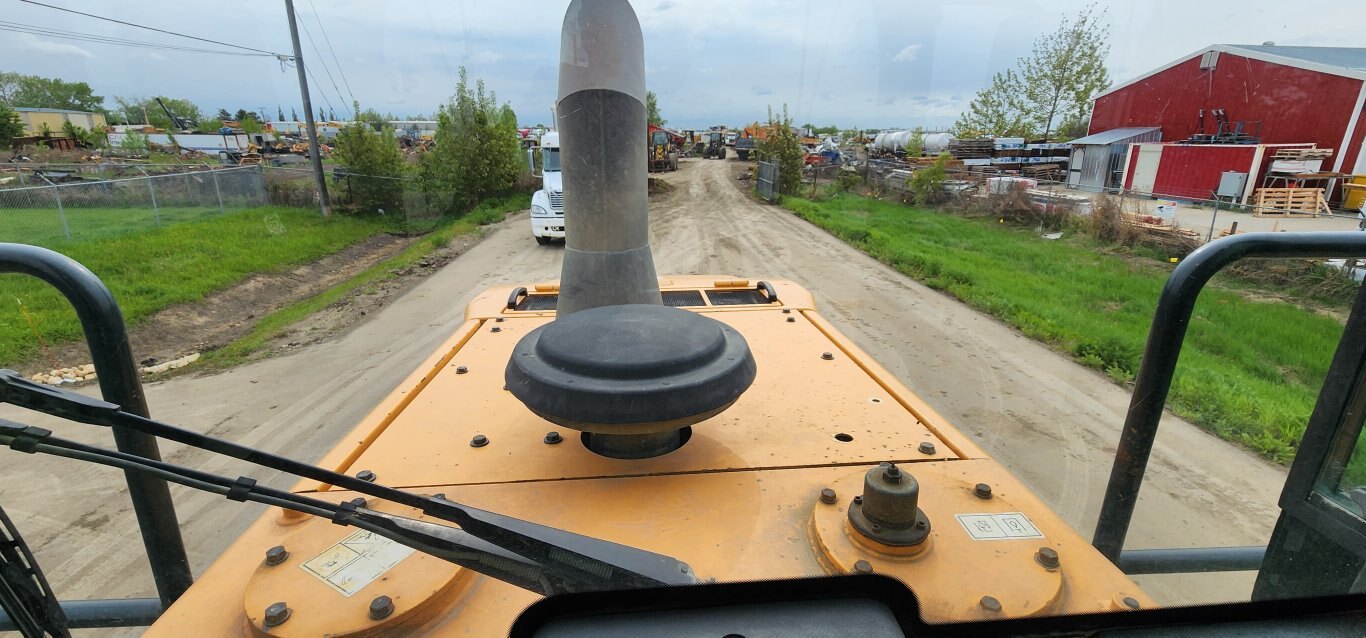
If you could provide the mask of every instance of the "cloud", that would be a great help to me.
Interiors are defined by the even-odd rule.
[[[469,58],[471,62],[479,64],[489,64],[497,62],[503,59],[503,55],[487,50],[483,50]]]
[[[901,50],[901,51],[891,58],[891,61],[896,62],[911,62],[915,60],[922,44],[910,44]]]
[[[46,55],[68,55],[94,59],[94,55],[88,51],[76,45],[53,42],[48,40],[41,39],[31,34],[18,34],[18,49]]]

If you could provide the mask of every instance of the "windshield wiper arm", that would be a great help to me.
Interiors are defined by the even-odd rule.
[[[194,487],[233,497],[259,495],[270,500],[250,499],[329,518],[335,522],[363,528],[419,550],[539,593],[684,584],[696,582],[690,567],[675,558],[475,508],[441,498],[419,495],[367,481],[123,411],[116,405],[62,389],[36,384],[9,370],[0,370],[0,401],[74,421],[102,426],[126,428],[419,509],[426,515],[460,525],[458,529],[378,512],[346,503],[339,505],[257,485],[249,479],[230,479],[145,458],[59,440],[40,428],[25,428],[30,434],[16,436],[14,427],[7,428],[10,446],[23,451],[38,451],[160,474],[166,479]],[[47,447],[35,442],[33,450],[26,450],[33,438],[45,439]]]

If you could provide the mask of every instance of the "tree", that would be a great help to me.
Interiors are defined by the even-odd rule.
[[[924,146],[924,131],[922,127],[916,127],[909,138],[905,150],[906,157],[919,157],[923,154]]]
[[[13,99],[17,92],[22,74],[11,72],[0,72],[0,104],[8,105],[12,104]]]
[[[965,112],[961,115],[950,131],[957,137],[966,139],[997,136],[1034,138],[1033,118],[1023,97],[1024,89],[1019,76],[1011,69],[993,76],[992,84],[978,92]]]
[[[652,91],[647,91],[646,99],[647,117],[648,124],[654,125],[659,127],[663,127],[667,121],[661,117],[658,105],[656,94]]]
[[[346,180],[353,204],[361,211],[373,211],[383,209],[394,211],[402,208],[404,187],[401,179],[404,169],[403,154],[391,129],[386,124],[377,128],[356,125],[343,127],[335,139],[335,158],[351,175]],[[355,107],[355,120],[360,122],[361,114],[358,103],[352,103]]]
[[[14,139],[22,136],[24,132],[24,128],[17,113],[4,103],[0,103],[0,151],[7,151]]]
[[[176,129],[175,125],[154,98],[117,96],[113,98],[117,107],[112,113],[127,122],[142,122],[163,129]],[[206,119],[199,107],[188,99],[179,99],[162,96],[162,100],[168,109],[178,117],[196,122]],[[211,132],[217,132],[216,128]]]
[[[466,69],[461,66],[454,95],[437,113],[437,129],[434,136],[435,147],[423,155],[419,167],[419,180],[424,191],[447,199],[447,209],[457,213],[469,210],[486,197],[505,191],[512,186],[522,165],[515,115],[509,104],[499,106],[495,94],[487,89],[481,79],[471,89]]]
[[[9,73],[0,73],[0,100],[12,107],[26,107],[64,109],[93,112],[102,110],[104,97],[95,95],[89,85],[84,82],[66,82],[60,79]]]
[[[358,102],[352,102],[355,107],[356,117],[355,121],[368,123],[376,130],[383,125],[396,118],[387,118],[379,113],[374,109],[368,108],[363,111],[359,110],[358,106]]]
[[[1110,79],[1104,62],[1109,50],[1109,25],[1103,22],[1105,10],[1097,14],[1095,5],[1090,5],[1072,20],[1064,19],[1056,31],[1035,41],[1031,57],[1022,59],[1020,65],[1027,98],[1035,115],[1035,126],[1043,129],[1043,138],[1047,139],[1060,119],[1081,120],[1088,111],[1093,97],[1110,85]]]
[[[776,117],[770,105],[768,112],[768,118],[765,137],[756,144],[756,151],[761,161],[777,162],[779,170],[778,185],[780,194],[796,194],[801,185],[802,171],[805,161],[805,153],[799,139],[792,129],[792,121],[785,103],[782,109],[781,117]]]
[[[299,118],[298,117],[297,112],[292,106],[291,109],[291,115],[290,120],[293,121],[297,122]]]
[[[1056,31],[1036,39],[1030,57],[1018,59],[1018,72],[1013,68],[994,75],[991,84],[979,92],[951,130],[957,137],[1002,136],[1046,139],[1065,125],[1071,133],[1077,131],[1078,123],[1087,120],[1092,97],[1109,86],[1110,80],[1104,61],[1109,51],[1109,25],[1102,22],[1106,12],[1097,13],[1093,4],[1073,19],[1065,18]]]
[[[284,121],[284,116],[283,111],[281,106],[277,105],[277,121]]]
[[[217,115],[217,119],[221,121],[229,121],[234,119],[233,115],[227,109],[219,108]]]

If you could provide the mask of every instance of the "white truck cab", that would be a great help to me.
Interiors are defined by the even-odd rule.
[[[564,240],[565,230],[563,200],[563,186],[559,150],[558,131],[547,131],[540,137],[540,167],[535,166],[532,150],[527,152],[534,173],[542,179],[542,188],[533,194],[531,205],[531,216],[532,234],[538,244],[549,244],[556,240]],[[538,167],[541,172],[535,173]]]

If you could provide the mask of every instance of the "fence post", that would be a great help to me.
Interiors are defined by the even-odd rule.
[[[217,174],[217,170],[211,168],[210,171],[213,176],[213,180],[221,214],[225,213],[225,210],[220,188],[218,175]]]
[[[61,222],[66,239],[71,240],[72,238],[68,223],[64,213],[64,208],[60,192],[60,187],[56,184],[47,178],[41,173],[35,172],[39,177],[53,187],[59,214],[59,218]]]
[[[151,176],[140,166],[135,167],[146,177],[154,213],[155,222],[158,227],[161,226],[155,188]]]

